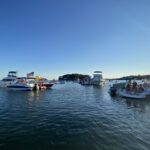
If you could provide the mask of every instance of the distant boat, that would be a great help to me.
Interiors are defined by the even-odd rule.
[[[65,81],[64,80],[60,80],[59,83],[61,84],[65,84]]]
[[[102,71],[94,71],[93,78],[92,79],[92,83],[91,81],[92,85],[102,85],[100,86],[104,85],[105,81],[103,78],[102,73]]]
[[[93,78],[89,77],[91,76],[86,77],[79,82],[83,85],[92,85],[103,86],[105,84],[105,80],[104,80],[102,75],[102,71],[94,71],[93,76]]]
[[[0,82],[0,87],[6,87],[17,82],[17,72],[15,71],[9,71],[7,77],[3,78]]]
[[[39,78],[41,79],[36,80],[36,84],[38,84],[40,88],[41,87],[46,87],[44,88],[49,89],[55,84],[53,83],[52,82],[45,78]]]

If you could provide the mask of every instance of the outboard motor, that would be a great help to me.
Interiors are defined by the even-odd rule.
[[[116,96],[117,92],[117,89],[113,86],[111,87],[110,88],[109,92],[111,96]]]

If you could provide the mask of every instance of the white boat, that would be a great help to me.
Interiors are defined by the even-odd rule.
[[[95,71],[93,75],[92,81],[92,85],[102,85],[100,86],[104,85],[105,81],[103,78],[102,73],[101,71]]]
[[[117,93],[122,97],[123,97],[135,99],[142,99],[146,97],[146,96],[145,92],[139,93],[129,92],[125,90],[121,90]]]
[[[40,79],[39,79],[35,81],[37,85],[38,83],[39,87],[43,88],[41,87],[45,88],[44,87],[48,89],[49,89],[55,84],[53,83],[47,79],[46,78],[42,78]]]
[[[0,82],[0,87],[6,87],[17,82],[17,72],[15,71],[9,71],[7,77],[3,78]]]
[[[144,90],[146,94],[146,95],[150,95],[150,82],[146,81],[148,82],[144,82],[143,84]]]
[[[15,90],[27,90],[25,91],[30,90],[31,90],[35,87],[35,83],[28,81],[25,79],[17,79],[19,80],[15,83],[7,86],[8,89]]]

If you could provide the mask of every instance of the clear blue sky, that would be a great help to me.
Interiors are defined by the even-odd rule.
[[[95,70],[99,70],[103,71],[105,77],[115,77],[133,74],[150,74],[150,1],[148,0],[0,0],[0,78],[6,75],[9,70],[18,70],[20,75],[26,74],[27,72],[34,71],[36,74],[45,76],[49,78],[55,78],[66,73],[76,73],[91,74]]]

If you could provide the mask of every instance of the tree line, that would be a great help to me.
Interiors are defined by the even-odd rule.
[[[88,78],[86,77],[90,78],[90,76],[88,75],[86,75],[75,73],[71,74],[66,74],[62,76],[59,77],[59,80],[71,81],[82,80],[85,78]]]

